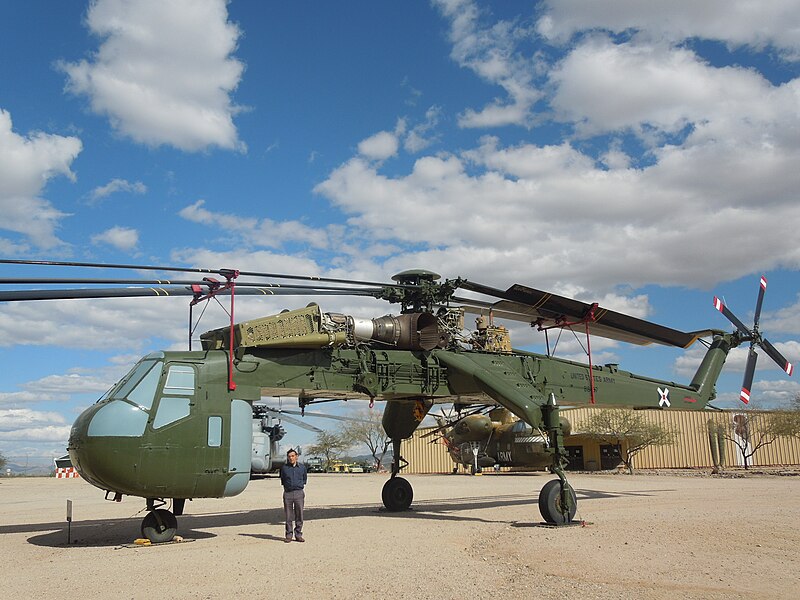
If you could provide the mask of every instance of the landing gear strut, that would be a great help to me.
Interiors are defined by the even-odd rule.
[[[568,482],[564,470],[568,463],[566,452],[563,441],[563,433],[554,394],[550,394],[548,401],[542,408],[542,413],[544,424],[550,440],[550,450],[553,454],[553,463],[550,470],[560,478],[547,482],[540,492],[539,499],[539,510],[546,523],[557,525],[565,525],[571,523],[577,511],[577,500],[575,492]]]
[[[400,455],[400,439],[393,439],[393,459],[391,465],[391,477],[384,485],[382,491],[382,501],[387,510],[393,512],[408,510],[413,500],[413,489],[410,483],[405,479],[398,476],[400,470],[408,464]]]

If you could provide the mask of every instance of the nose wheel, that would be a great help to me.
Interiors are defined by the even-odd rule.
[[[153,543],[162,543],[171,541],[177,533],[177,520],[174,514],[168,510],[164,509],[155,509],[148,513],[142,521],[141,530],[142,535]]]
[[[382,491],[382,501],[387,510],[393,512],[408,510],[413,500],[413,489],[410,483],[405,479],[401,477],[393,477],[386,482]]]
[[[565,525],[572,522],[577,510],[577,500],[575,492],[569,484],[564,481],[562,491],[562,480],[556,479],[547,482],[540,491],[539,500],[539,508],[542,516],[547,523],[554,525]]]

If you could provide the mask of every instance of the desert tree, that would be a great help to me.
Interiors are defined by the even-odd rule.
[[[726,413],[728,419],[721,429],[724,438],[734,444],[738,451],[745,469],[749,468],[752,464],[754,455],[763,448],[772,444],[782,435],[791,435],[791,425],[790,420],[784,419],[783,411],[773,412],[763,412],[751,406],[746,409],[732,413]]]
[[[340,436],[349,446],[362,445],[368,448],[373,458],[376,470],[380,470],[383,459],[391,442],[382,425],[382,412],[370,409],[358,411],[353,420],[348,421],[340,426]]]
[[[670,428],[648,421],[640,411],[635,411],[631,409],[616,408],[600,410],[592,413],[583,425],[582,429],[593,439],[616,446],[625,466],[629,473],[633,474],[633,458],[646,448],[654,446],[672,445],[675,441],[678,433]]]
[[[324,457],[325,461],[325,471],[329,470],[332,462],[340,457],[343,451],[349,447],[349,443],[338,433],[326,431],[317,432],[315,443],[307,448],[308,454]]]

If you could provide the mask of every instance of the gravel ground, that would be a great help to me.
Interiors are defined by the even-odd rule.
[[[79,598],[85,600],[115,598],[297,598],[560,598],[669,599],[800,598],[800,535],[796,526],[800,507],[800,477],[757,474],[744,477],[578,474],[572,476],[585,526],[550,528],[541,526],[536,501],[539,490],[550,477],[544,474],[488,474],[481,476],[409,475],[415,494],[413,510],[401,514],[381,511],[380,490],[386,476],[367,474],[311,475],[307,490],[305,543],[284,544],[280,485],[274,477],[253,481],[239,497],[188,502],[178,529],[185,542],[143,547],[130,545],[139,535],[144,501],[126,497],[122,503],[104,501],[103,493],[79,479],[17,478],[0,480],[0,549],[4,598]],[[72,544],[67,545],[66,499],[73,500]]]

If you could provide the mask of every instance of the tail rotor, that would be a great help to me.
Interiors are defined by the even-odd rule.
[[[767,285],[767,280],[763,275],[760,280],[760,287],[754,317],[754,323],[752,329],[748,327],[732,313],[720,298],[714,296],[714,305],[737,329],[740,335],[740,342],[750,341],[750,345],[740,397],[741,401],[745,404],[749,403],[752,384],[758,357],[756,347],[760,348],[791,377],[793,370],[793,365],[765,338],[761,334],[759,327],[760,314]]]

